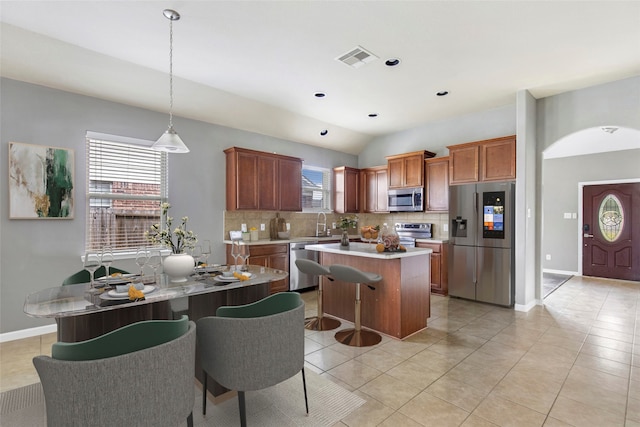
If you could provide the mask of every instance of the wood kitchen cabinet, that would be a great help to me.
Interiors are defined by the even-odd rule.
[[[437,294],[448,296],[448,244],[436,242],[431,243],[421,242],[416,242],[416,247],[433,249],[432,250],[430,265],[431,269],[431,292]]]
[[[447,157],[425,159],[425,211],[442,212],[448,211],[449,207],[449,158]]]
[[[505,137],[456,145],[447,147],[449,151],[449,173],[451,185],[480,182],[505,181],[516,179],[516,137],[514,135]]]
[[[226,157],[226,209],[231,211],[236,210],[263,210],[302,211],[302,159],[235,147],[224,150]]]
[[[273,268],[289,272],[289,244],[267,244],[265,245],[250,245],[250,251],[249,264]],[[279,281],[274,281],[270,283],[270,294],[281,292],[285,292],[289,290],[289,279],[287,275],[287,278]],[[227,264],[233,265],[234,261],[231,255],[231,244],[226,244],[226,254]]]
[[[414,152],[390,156],[386,156],[388,171],[388,189],[396,188],[419,187],[424,186],[424,160],[435,156],[435,153],[424,150]]]
[[[362,169],[360,172],[361,176],[361,190],[362,199],[361,206],[362,212],[371,213],[388,212],[388,180],[387,165]]]
[[[333,203],[335,213],[358,213],[360,208],[360,170],[352,167],[342,166],[333,169],[334,180]]]

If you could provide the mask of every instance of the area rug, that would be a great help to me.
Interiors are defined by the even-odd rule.
[[[567,275],[552,273],[543,273],[543,280],[542,287],[543,299],[549,295],[557,289],[563,284],[574,276],[570,275]]]
[[[251,426],[270,427],[282,427],[286,426],[297,427],[322,427],[331,426],[365,403],[365,400],[334,383],[321,377],[313,372],[306,370],[307,390],[309,405],[309,416],[305,414],[304,396],[301,375],[299,374],[282,383],[264,390],[246,393],[247,424]],[[0,393],[0,426],[13,427],[46,427],[46,416],[44,398],[40,383]],[[194,405],[194,426],[199,427],[236,427],[240,425],[237,398],[232,398],[216,406],[210,400],[207,405],[207,417],[202,417],[201,390],[196,386],[196,395]]]

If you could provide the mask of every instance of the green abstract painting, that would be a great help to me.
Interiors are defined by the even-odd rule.
[[[28,219],[49,218],[72,219],[74,212],[74,151],[69,149],[10,142],[9,147],[9,176],[10,218],[17,219]]]

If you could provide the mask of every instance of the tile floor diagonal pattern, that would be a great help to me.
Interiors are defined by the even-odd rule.
[[[479,303],[433,295],[428,329],[401,341],[385,337],[378,346],[355,349],[335,343],[332,331],[321,332],[307,331],[306,366],[342,385],[367,400],[366,404],[341,421],[338,426],[580,426],[640,426],[640,283],[583,277],[573,277],[545,299],[545,305],[535,307],[526,313]],[[316,310],[314,293],[304,293],[308,315],[312,316]]]
[[[377,426],[598,426],[640,427],[640,283],[575,276],[546,298],[544,306],[537,306],[526,313],[479,303],[432,295],[431,317],[427,329],[402,341],[384,337],[380,344],[366,348],[353,348],[336,343],[333,337],[335,330],[323,332],[306,331],[306,367],[364,398],[368,402],[335,425],[340,427]],[[52,337],[45,336],[0,344],[0,389],[5,390],[39,381],[31,363],[32,356],[49,352]],[[303,293],[308,317],[316,313],[315,291]],[[344,321],[342,328],[353,326]]]

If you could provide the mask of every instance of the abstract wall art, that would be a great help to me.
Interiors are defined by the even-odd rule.
[[[9,142],[9,203],[11,219],[72,219],[74,215],[74,150],[68,149],[21,143]]]

